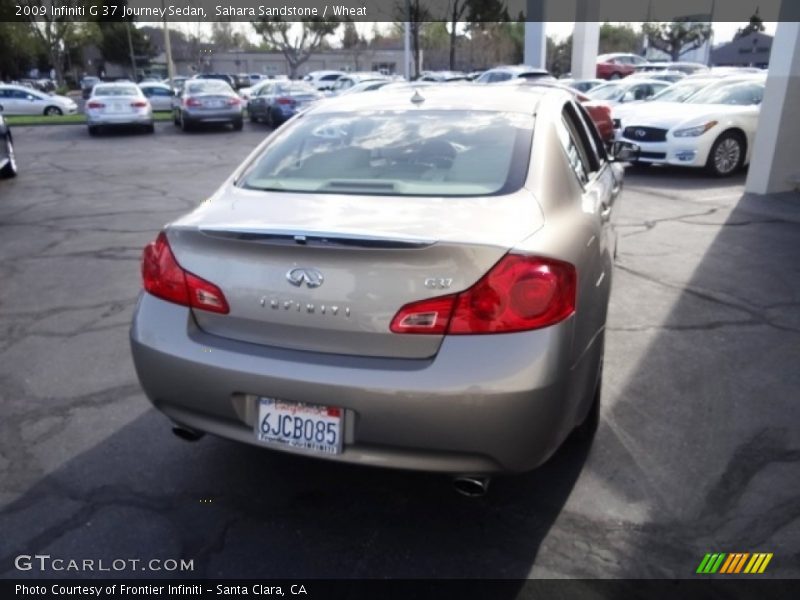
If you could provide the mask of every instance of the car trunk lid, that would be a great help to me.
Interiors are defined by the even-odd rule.
[[[442,338],[437,335],[396,335],[389,330],[392,318],[405,303],[465,290],[491,268],[515,244],[542,226],[541,212],[531,194],[524,190],[508,196],[484,198],[401,198],[261,192],[230,187],[224,200],[211,201],[170,227],[167,235],[180,266],[222,288],[231,310],[226,316],[195,309],[194,318],[203,330],[214,335],[257,344],[317,352],[384,357],[424,358],[436,355]]]

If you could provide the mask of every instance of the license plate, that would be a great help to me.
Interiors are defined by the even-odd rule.
[[[340,454],[342,450],[342,409],[338,408],[284,401],[262,397],[259,401],[258,418],[255,427],[255,433],[258,440],[268,444],[280,444],[324,454]]]
[[[225,105],[222,101],[207,101],[205,105],[209,108],[219,108]]]

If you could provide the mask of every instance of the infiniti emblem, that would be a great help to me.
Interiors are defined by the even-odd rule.
[[[308,288],[316,288],[321,286],[324,281],[324,277],[319,270],[312,268],[295,268],[288,271],[285,278],[293,285],[298,287],[305,283]]]
[[[646,131],[641,129],[637,129],[639,130],[636,130],[635,135],[640,138],[642,138],[646,136]]]

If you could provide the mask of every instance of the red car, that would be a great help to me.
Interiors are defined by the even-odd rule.
[[[610,144],[614,138],[614,134],[613,121],[611,115],[611,106],[603,101],[594,100],[582,93],[557,81],[550,81],[539,79],[531,81],[517,79],[503,84],[532,85],[550,87],[561,89],[571,93],[576,100],[582,104],[589,114],[593,121],[604,142]]]
[[[613,53],[599,55],[597,59],[596,72],[596,77],[602,79],[619,79],[632,74],[637,66],[647,64],[648,61],[637,55],[626,53]]]

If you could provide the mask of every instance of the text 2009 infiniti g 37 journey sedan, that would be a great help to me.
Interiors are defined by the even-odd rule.
[[[575,428],[591,431],[597,417],[604,334],[614,249],[610,218],[622,181],[622,167],[608,158],[588,115],[567,93],[549,88],[469,89],[447,86],[352,95],[320,103],[265,140],[207,202],[171,224],[145,249],[142,266],[144,286],[131,328],[133,357],[141,384],[152,402],[178,425],[184,436],[206,432],[270,448],[359,464],[481,475],[530,470],[545,461]]]

